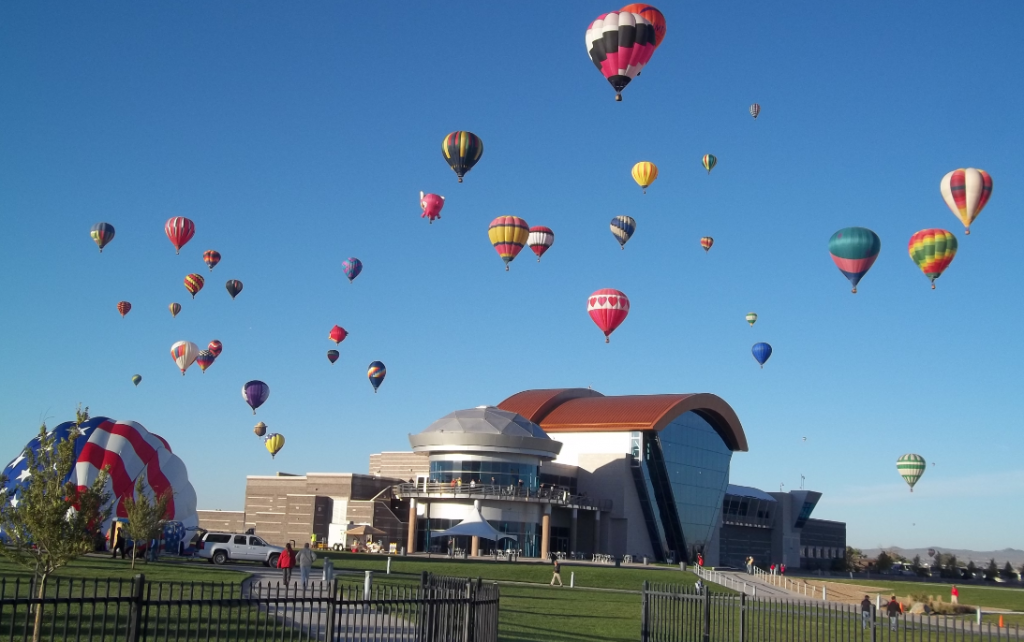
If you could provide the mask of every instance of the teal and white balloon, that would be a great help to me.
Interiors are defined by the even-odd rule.
[[[910,492],[913,492],[913,487],[919,480],[925,471],[926,467],[926,461],[922,456],[915,454],[906,454],[897,459],[897,469],[899,473],[910,487]]]

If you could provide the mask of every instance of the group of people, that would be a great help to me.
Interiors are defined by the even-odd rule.
[[[290,583],[293,569],[298,566],[300,573],[300,579],[303,589],[307,587],[308,582],[313,563],[317,559],[317,555],[310,547],[308,543],[304,544],[304,548],[297,552],[294,550],[291,543],[287,543],[284,551],[282,551],[278,557],[277,565],[283,572],[283,581],[286,585]]]

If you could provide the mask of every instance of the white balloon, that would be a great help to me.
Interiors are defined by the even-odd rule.
[[[194,343],[187,341],[179,341],[171,346],[171,355],[184,376],[186,369],[194,363],[200,351],[199,347]]]

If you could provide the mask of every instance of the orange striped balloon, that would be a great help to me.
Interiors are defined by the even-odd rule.
[[[918,232],[911,237],[908,247],[909,255],[922,271],[932,282],[932,289],[935,289],[935,281],[951,263],[957,251],[958,245],[956,237],[947,230],[939,229],[926,229]]]
[[[193,273],[187,275],[184,280],[184,284],[186,288],[190,293],[194,299],[196,293],[202,289],[204,285],[204,278],[199,274]]]
[[[122,318],[130,311],[132,307],[130,302],[125,301],[121,301],[117,303],[117,311],[121,314]]]
[[[710,250],[714,243],[714,238],[706,236],[700,239],[700,243],[706,253]]]

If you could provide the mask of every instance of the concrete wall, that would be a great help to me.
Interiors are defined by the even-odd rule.
[[[411,479],[415,480],[417,476],[427,476],[429,472],[429,463],[427,455],[410,452],[382,452],[384,453],[371,454],[369,460],[369,475],[400,479],[404,481]]]

